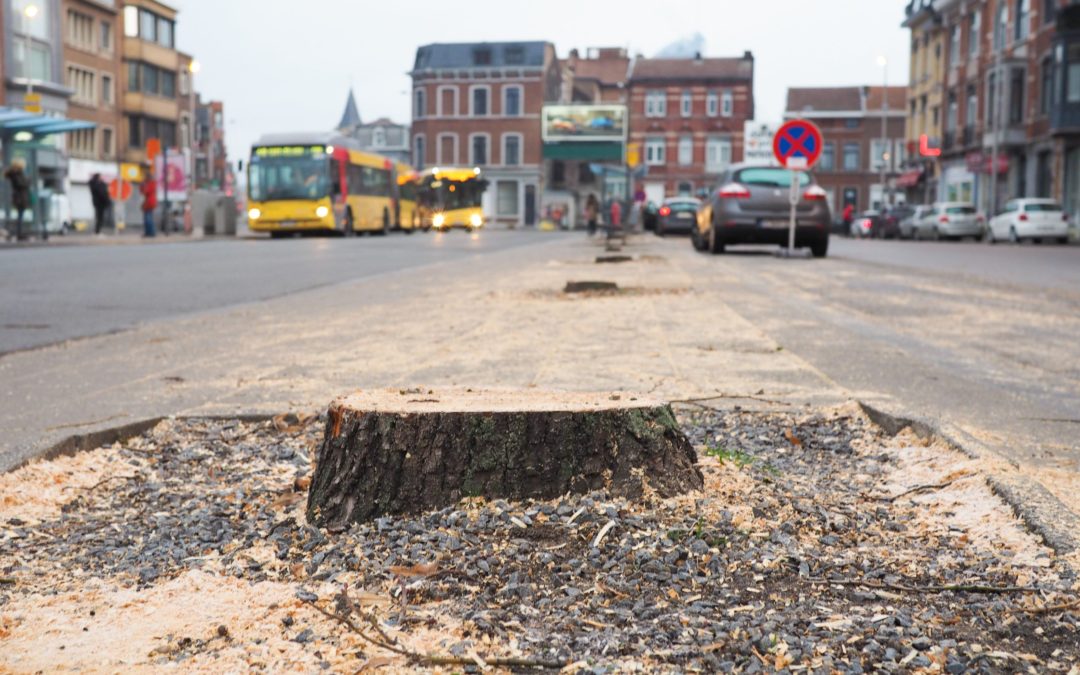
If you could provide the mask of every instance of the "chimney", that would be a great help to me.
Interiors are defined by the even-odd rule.
[[[754,59],[752,52],[753,51],[747,50],[744,53],[743,58],[744,60],[753,61]]]

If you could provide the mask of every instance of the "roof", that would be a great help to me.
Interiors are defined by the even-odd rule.
[[[907,88],[903,86],[888,87],[887,101],[889,108],[893,110],[905,110],[907,105]],[[869,87],[866,99],[866,106],[867,110],[881,110],[884,87]]]
[[[630,79],[635,81],[646,80],[720,80],[739,79],[752,80],[754,59],[748,52],[744,57],[738,58],[669,59],[654,59],[640,58],[635,60],[631,69]]]
[[[301,146],[310,145],[337,145],[359,150],[359,145],[355,140],[341,135],[335,132],[295,132],[293,133],[283,133],[265,134],[257,140],[253,147]]]
[[[393,126],[394,127],[406,127],[406,124],[396,122],[386,117],[382,117],[376,120],[358,125],[360,128],[381,127]]]
[[[840,87],[789,88],[785,112],[797,114],[817,113],[858,114],[882,110],[883,87],[859,86]],[[907,87],[895,86],[887,89],[887,98],[891,111],[902,112],[906,110]]]
[[[361,119],[355,98],[353,89],[350,88],[344,113],[340,122],[337,128],[341,130],[351,129],[361,124]]]
[[[414,65],[414,71],[473,68],[541,67],[545,64],[548,42],[532,41],[533,42],[461,43],[449,44],[435,43],[418,48]]]
[[[27,132],[38,138],[56,134],[97,128],[95,123],[31,113],[21,109],[0,106],[0,136],[21,132]]]
[[[862,87],[847,87],[788,88],[787,101],[785,110],[789,112],[862,112]]]

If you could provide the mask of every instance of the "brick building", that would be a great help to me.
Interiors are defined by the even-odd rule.
[[[73,132],[67,136],[69,194],[73,219],[92,222],[94,214],[88,183],[95,172],[110,180],[119,175],[117,134],[122,122],[119,94],[121,75],[121,40],[122,30],[120,12],[115,5],[110,6],[94,0],[63,0],[61,6],[64,24],[63,35],[64,79],[73,93],[69,101],[68,118],[94,123],[94,128]]]
[[[625,48],[592,48],[587,50],[583,58],[577,49],[571,51],[565,63],[563,72],[564,90],[561,100],[576,103],[587,103],[596,104],[605,103],[626,104],[627,84],[631,60]]]
[[[942,91],[942,111],[931,134],[940,140],[941,157],[919,157],[920,162],[934,166],[935,184],[927,191],[944,199],[971,199],[983,212],[996,213],[1008,199],[1019,197],[1049,197],[1061,200],[1073,217],[1080,216],[1080,82],[1073,74],[1080,72],[1080,6],[1063,0],[914,0],[908,4],[905,24],[911,31],[913,56],[923,51],[929,30],[941,35],[941,72],[912,73],[926,87]],[[909,111],[921,109],[920,101],[909,101]]]
[[[485,212],[490,221],[518,225],[534,225],[537,221],[539,199],[544,186],[544,175],[539,120],[544,103],[559,101],[561,85],[560,65],[553,44],[542,42],[435,44],[419,47],[411,75],[413,82],[412,158],[417,168],[457,165],[480,167],[490,184],[485,196]]]
[[[630,68],[628,80],[630,123],[630,142],[639,144],[648,173],[642,184],[651,201],[660,201],[665,195],[692,194],[713,189],[721,172],[732,163],[742,161],[744,123],[754,118],[754,59],[750,51],[738,58],[656,59],[636,58]]]
[[[887,204],[905,201],[905,195],[892,189],[892,183],[905,163],[907,87],[863,87],[793,88],[788,90],[784,116],[786,120],[799,118],[811,120],[821,129],[824,143],[821,156],[813,172],[827,193],[832,213],[841,213],[849,203],[858,211],[880,207],[883,195]],[[883,161],[887,182],[881,182]]]

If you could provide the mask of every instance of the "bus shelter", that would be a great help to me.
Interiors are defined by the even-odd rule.
[[[7,169],[17,157],[24,160],[27,177],[31,187],[31,203],[29,228],[24,226],[24,231],[31,233],[37,230],[47,237],[46,225],[48,217],[49,200],[44,199],[39,166],[39,153],[46,151],[57,151],[56,147],[47,142],[51,136],[95,128],[95,123],[73,120],[61,117],[28,112],[19,108],[0,107],[0,145],[3,169]],[[11,191],[9,181],[3,180],[2,192],[4,212],[3,225],[7,228],[13,216],[11,205]]]

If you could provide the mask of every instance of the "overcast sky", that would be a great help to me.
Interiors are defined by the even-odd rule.
[[[350,83],[355,89],[362,117],[369,121],[382,116],[409,121],[409,71],[418,45],[434,42],[550,40],[563,58],[573,47],[621,46],[650,57],[669,44],[700,32],[706,40],[706,56],[738,56],[750,49],[756,57],[755,94],[758,120],[779,120],[787,86],[880,84],[884,76],[877,57],[887,57],[890,85],[907,83],[909,34],[901,28],[905,0],[643,0],[471,0],[457,3],[421,0],[168,0],[180,10],[177,30],[179,47],[195,56],[203,66],[195,84],[204,97],[225,101],[230,158],[245,158],[254,139],[266,132],[329,130],[340,120]]]

